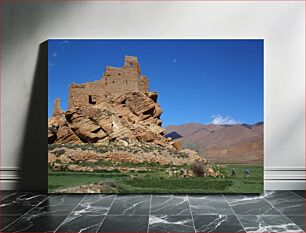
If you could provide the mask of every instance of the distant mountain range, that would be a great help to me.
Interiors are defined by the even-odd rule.
[[[259,122],[253,125],[247,124],[221,125],[207,124],[189,123],[181,125],[166,126],[166,137],[171,137],[172,139],[181,141],[183,147],[196,150],[201,156],[214,162],[222,163],[245,164],[263,164],[263,122]]]

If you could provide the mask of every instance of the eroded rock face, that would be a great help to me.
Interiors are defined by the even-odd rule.
[[[124,139],[125,143],[138,142],[147,142],[156,144],[162,146],[167,146],[172,147],[169,142],[164,136],[164,130],[161,126],[162,122],[160,118],[162,110],[157,101],[157,92],[133,92],[114,97],[111,100],[103,102],[97,105],[71,108],[64,112],[59,112],[48,120],[48,140],[49,144],[72,144],[95,143],[106,143],[112,141],[118,141]]]
[[[79,137],[75,134],[69,126],[64,113],[62,113],[55,116],[48,120],[48,143],[51,144],[56,143],[60,144],[65,143],[77,144],[82,143],[82,142]]]

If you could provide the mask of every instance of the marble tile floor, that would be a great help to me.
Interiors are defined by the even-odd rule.
[[[261,195],[147,195],[79,195],[75,194],[65,195],[51,195],[39,193],[0,191],[0,232],[304,232],[305,212],[305,196],[303,191],[267,191]]]

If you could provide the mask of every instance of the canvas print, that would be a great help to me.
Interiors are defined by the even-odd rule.
[[[61,40],[48,40],[48,192],[53,193],[261,193],[263,189],[263,64],[263,40],[88,40]]]

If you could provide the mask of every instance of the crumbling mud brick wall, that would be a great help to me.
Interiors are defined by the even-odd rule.
[[[69,108],[80,106],[93,105],[98,104],[105,101],[109,98],[111,98],[117,95],[121,95],[130,92],[138,91],[141,92],[149,92],[149,79],[141,74],[140,68],[137,57],[129,56],[125,56],[124,66],[120,68],[107,66],[103,74],[101,79],[96,81],[80,84],[73,84],[69,86],[68,107]]]

